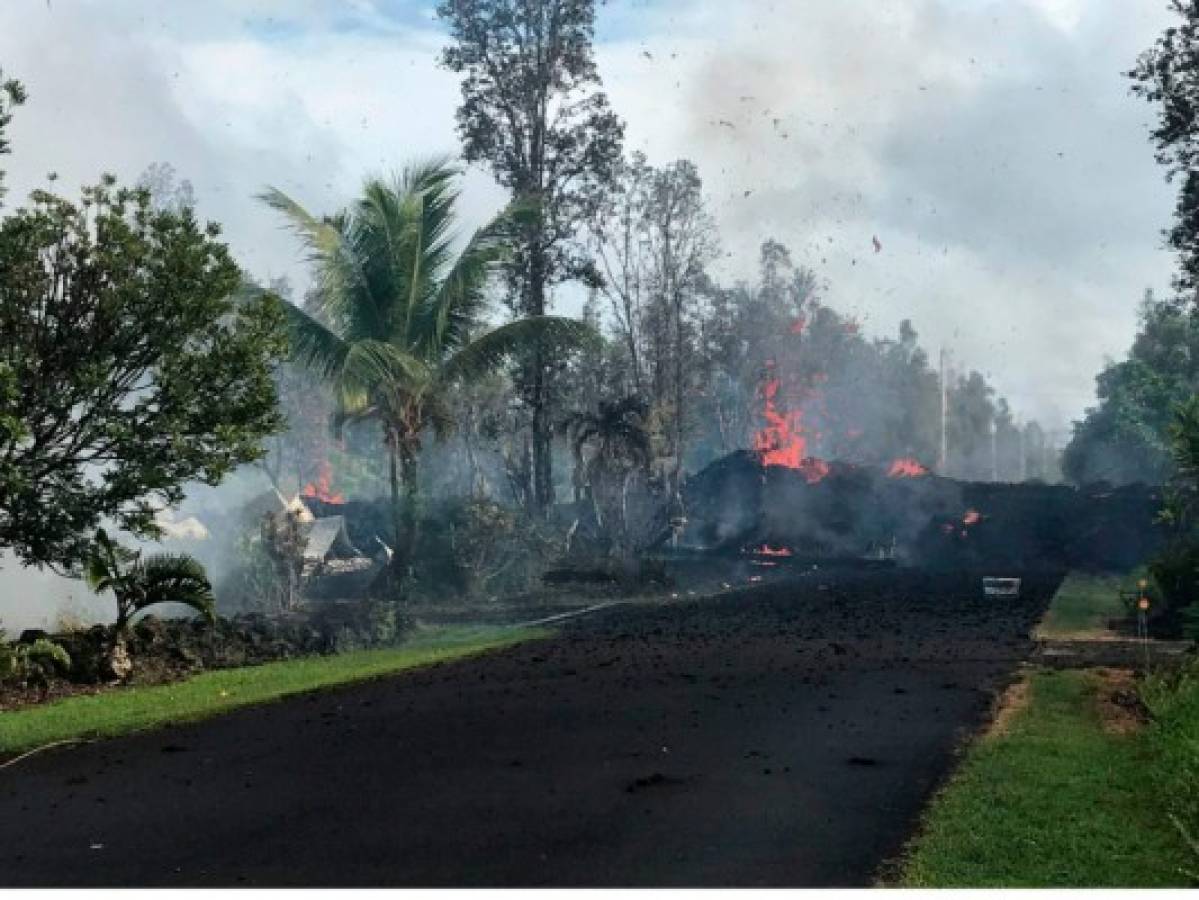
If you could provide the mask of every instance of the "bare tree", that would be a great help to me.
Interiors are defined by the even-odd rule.
[[[669,328],[673,366],[672,453],[674,457],[673,487],[676,498],[680,493],[685,445],[690,353],[687,337],[687,318],[695,306],[707,264],[716,256],[718,249],[716,226],[705,205],[698,168],[689,160],[679,160],[651,173],[645,214],[654,289],[666,313],[664,324]]]
[[[600,289],[609,302],[617,333],[628,353],[634,391],[638,396],[645,396],[643,363],[640,347],[650,274],[649,242],[645,231],[646,221],[647,191],[652,173],[643,153],[635,152],[628,161],[622,161],[610,188],[596,192],[588,210],[589,246],[594,255],[602,278]]]

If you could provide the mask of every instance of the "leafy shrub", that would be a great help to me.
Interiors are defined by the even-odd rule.
[[[1149,571],[1161,591],[1166,604],[1171,608],[1178,609],[1188,606],[1199,596],[1199,541],[1182,538],[1172,542],[1150,562]]]
[[[1199,587],[1199,539],[1190,536],[1175,539],[1149,563],[1148,570],[1157,589],[1157,596],[1150,595],[1154,603],[1153,618],[1159,623],[1153,630],[1169,634],[1194,638],[1199,637]]]
[[[413,586],[427,599],[444,599],[447,593],[460,593],[469,597],[496,596],[524,591],[534,586],[551,560],[564,544],[564,538],[548,523],[532,523],[521,512],[488,499],[457,498],[443,503],[422,522],[421,537],[416,556],[416,578]]]
[[[220,612],[226,614],[245,612],[276,613],[284,609],[286,599],[286,585],[281,583],[277,566],[265,549],[256,525],[253,531],[245,531],[234,544],[231,566],[221,577],[214,590]]]
[[[67,673],[71,666],[71,658],[62,646],[46,638],[39,638],[29,643],[0,643],[0,683],[47,686],[51,677]],[[0,642],[4,633],[0,632]]]

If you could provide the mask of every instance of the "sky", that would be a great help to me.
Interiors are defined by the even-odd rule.
[[[932,357],[944,346],[959,365],[984,371],[1024,420],[1036,418],[1064,443],[1070,423],[1094,402],[1094,377],[1107,359],[1124,357],[1135,329],[1137,306],[1146,288],[1167,292],[1173,260],[1162,248],[1174,198],[1147,140],[1154,109],[1130,94],[1124,73],[1171,21],[1163,0],[686,0],[612,0],[599,11],[596,61],[615,110],[627,120],[626,143],[660,165],[687,156],[699,165],[724,246],[717,273],[726,280],[753,277],[762,240],[779,239],[824,281],[826,302],[861,319],[868,335],[892,335],[910,317]],[[0,4],[0,68],[23,81],[31,96],[10,127],[13,155],[4,159],[11,208],[54,172],[58,191],[71,192],[107,171],[132,181],[151,163],[168,163],[193,185],[201,216],[220,222],[237,259],[258,280],[285,275],[301,286],[306,278],[299,248],[271,211],[253,198],[267,185],[278,186],[318,213],[344,206],[367,174],[396,170],[412,159],[459,153],[454,123],[460,83],[436,61],[446,37],[428,2],[379,0],[6,0]],[[466,228],[480,223],[502,205],[504,195],[484,171],[470,171],[463,182]],[[579,297],[566,290],[559,307],[569,312]]]

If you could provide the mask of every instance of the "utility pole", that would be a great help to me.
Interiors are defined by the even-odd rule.
[[[1027,468],[1025,427],[1019,427],[1019,479],[1022,483],[1027,480]]]
[[[939,361],[940,389],[940,443],[938,463],[938,474],[946,476],[947,456],[947,434],[948,402],[946,374],[946,352],[943,345],[940,350]]]
[[[990,440],[991,462],[990,481],[994,482],[998,481],[997,452],[997,426],[994,417],[992,417],[989,424]]]

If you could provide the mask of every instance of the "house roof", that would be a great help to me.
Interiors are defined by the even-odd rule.
[[[330,516],[316,519],[312,524],[308,532],[304,556],[306,560],[317,561],[333,558],[358,557],[363,555],[351,542],[345,529],[345,521],[343,516]]]

